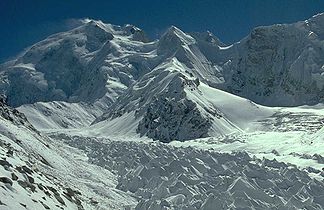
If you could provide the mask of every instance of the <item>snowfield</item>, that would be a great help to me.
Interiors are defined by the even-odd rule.
[[[239,42],[226,46],[210,32],[196,33],[185,33],[173,25],[158,40],[150,41],[142,30],[132,25],[118,26],[88,19],[75,29],[53,35],[29,48],[15,59],[0,66],[0,93],[5,95],[0,97],[0,209],[16,210],[25,209],[71,209],[86,210],[99,209],[148,210],[281,209],[324,209],[324,130],[323,77],[324,67],[323,34],[324,14],[319,14],[305,21],[257,28]]]
[[[66,136],[61,134],[53,137],[57,139],[64,139],[64,142],[74,147],[78,147],[86,153],[91,163],[101,166],[111,171],[119,177],[116,188],[133,194],[139,201],[135,209],[237,209],[245,208],[264,209],[300,209],[304,208],[317,209],[323,208],[324,188],[324,182],[310,178],[307,170],[300,170],[294,165],[263,158],[251,157],[247,152],[221,153],[214,149],[203,150],[192,147],[175,147],[157,142],[150,142],[118,141],[107,139],[83,138],[76,136]]]

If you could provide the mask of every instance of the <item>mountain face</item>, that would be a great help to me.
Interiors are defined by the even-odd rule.
[[[226,46],[210,32],[200,33],[185,33],[172,25],[158,40],[150,41],[142,30],[132,25],[117,26],[96,21],[86,21],[79,27],[67,32],[55,34],[40,42],[35,44],[14,60],[1,65],[0,77],[1,77],[0,91],[7,96],[9,104],[22,110],[29,116],[35,115],[44,116],[49,108],[56,116],[54,122],[37,123],[41,127],[47,124],[68,128],[85,127],[91,123],[93,127],[108,130],[113,133],[126,131],[167,142],[173,140],[185,140],[209,136],[213,134],[224,134],[245,129],[244,121],[248,123],[256,120],[261,116],[272,115],[273,111],[253,103],[271,106],[291,106],[323,102],[324,67],[323,34],[324,15],[320,14],[305,21],[292,24],[283,24],[256,28],[246,37],[239,42]],[[76,105],[77,109],[68,107],[63,110],[51,102],[58,101],[64,106]],[[256,117],[240,114],[239,107],[243,107]],[[224,101],[235,100],[239,103],[234,106],[227,104],[231,109],[226,108]],[[72,117],[86,113],[84,118]],[[75,120],[81,123],[73,126]],[[108,127],[112,122],[114,130]],[[233,94],[226,94],[222,90]],[[106,122],[106,126],[99,122]]]
[[[227,84],[226,87],[231,92],[248,98],[258,103],[273,106],[289,106],[305,104],[314,104],[323,101],[323,51],[323,30],[321,27],[324,21],[324,15],[322,14],[305,21],[287,25],[278,25],[256,28],[245,38],[232,46],[234,55],[227,63],[226,68],[231,74],[228,79],[225,79]]]
[[[128,25],[124,27],[113,26],[96,21],[90,21],[79,27],[70,31],[53,35],[29,48],[24,54],[8,64],[1,72],[2,83],[1,86],[1,91],[6,93],[8,97],[8,104],[15,106],[42,101],[54,101],[56,100],[74,102],[84,101],[89,102],[94,102],[98,99],[105,98],[105,95],[108,91],[107,99],[108,103],[114,100],[116,96],[126,88],[137,74],[135,67],[128,67],[128,56],[136,60],[136,56],[132,56],[132,47],[122,40],[124,38],[130,42],[147,41],[144,33],[135,27]],[[116,64],[105,63],[108,55],[112,60],[116,60]],[[131,53],[122,53],[128,49]],[[111,84],[109,88],[105,86]]]

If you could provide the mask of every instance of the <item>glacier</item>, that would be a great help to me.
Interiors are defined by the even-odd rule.
[[[324,14],[318,14],[306,20],[295,23],[256,27],[248,35],[238,42],[226,45],[210,32],[184,32],[175,26],[170,26],[159,39],[150,40],[143,30],[132,25],[119,26],[89,19],[83,20],[81,25],[69,31],[54,34],[30,47],[13,59],[0,65],[0,166],[0,209],[164,209],[324,209],[324,107],[323,103],[324,67]]]

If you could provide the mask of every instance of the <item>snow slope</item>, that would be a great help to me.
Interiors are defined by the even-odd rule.
[[[47,143],[42,137],[28,122],[25,117],[16,110],[6,106],[3,102],[0,102],[1,116],[1,133],[0,137],[1,143],[1,166],[0,171],[1,175],[1,209],[20,209],[24,208],[33,209],[49,208],[56,209],[60,209],[63,205],[70,209],[78,209],[79,198],[73,196],[74,192],[62,183],[57,183],[53,178],[41,171],[37,165],[40,164],[50,166],[55,162],[50,158],[52,154]]]
[[[80,128],[89,126],[96,118],[102,114],[102,108],[99,106],[82,103],[70,103],[58,101],[51,102],[38,102],[33,104],[29,104],[23,105],[18,108],[19,111],[24,113],[28,119],[37,129],[42,130],[54,129],[65,128]]]
[[[137,202],[126,193],[116,190],[117,178],[111,172],[88,163],[88,157],[78,150],[67,146],[58,141],[54,141],[45,135],[40,133],[26,120],[25,116],[18,111],[8,107],[2,100],[0,103],[0,172],[0,209],[20,210],[24,208],[29,209],[102,209],[118,209],[128,205],[133,205]]]
[[[277,109],[275,108],[270,108],[259,105],[247,99],[242,98],[231,94],[224,91],[209,87],[210,86],[200,83],[201,84],[197,87],[198,91],[187,91],[188,97],[195,101],[203,110],[210,109],[215,109],[220,115],[213,121],[216,121],[213,126],[218,127],[217,122],[221,118],[223,118],[225,122],[221,124],[225,124],[227,121],[226,127],[234,127],[242,131],[252,131],[256,129],[260,129],[260,127],[256,127],[259,120],[266,118],[274,114]],[[225,134],[233,131],[233,129],[229,129],[229,131],[225,132],[221,132],[216,129],[213,135],[221,134]]]
[[[6,94],[8,103],[18,109],[11,108],[0,100],[0,194],[0,208],[11,209],[63,208],[68,209],[288,209],[324,209],[324,189],[323,104],[311,105],[323,101],[323,15],[319,14],[307,20],[292,24],[283,24],[256,28],[246,37],[239,42],[226,46],[210,33],[185,33],[173,25],[158,40],[150,41],[142,30],[132,25],[118,26],[86,19],[81,26],[69,31],[53,35],[31,47],[15,59],[0,66],[0,92]],[[301,104],[310,106],[284,107],[277,106],[295,106]]]

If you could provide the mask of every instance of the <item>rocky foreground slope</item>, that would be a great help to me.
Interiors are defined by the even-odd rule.
[[[6,105],[3,98],[1,98],[0,105],[0,119],[1,123],[0,146],[0,154],[1,158],[0,163],[0,176],[1,190],[0,209],[21,209],[25,208],[30,209],[59,209],[66,207],[73,209],[83,208],[77,196],[79,192],[75,191],[56,180],[55,178],[41,171],[36,165],[40,164],[46,167],[52,167],[48,161],[49,157],[43,153],[38,153],[29,146],[34,143],[34,146],[48,151],[49,145],[38,132],[27,120],[24,115],[16,110],[11,108]],[[23,139],[21,138],[27,138],[27,140]]]
[[[99,167],[89,164],[86,157],[75,149],[68,147],[61,142],[53,141],[45,135],[37,131],[28,121],[22,113],[8,106],[1,99],[0,104],[0,187],[0,209],[12,210],[31,209],[96,209],[99,202],[104,209],[117,209],[121,206],[134,203],[134,199],[121,191],[114,191],[116,179],[111,172]],[[98,192],[104,189],[105,192]],[[127,200],[122,198],[127,196]]]

